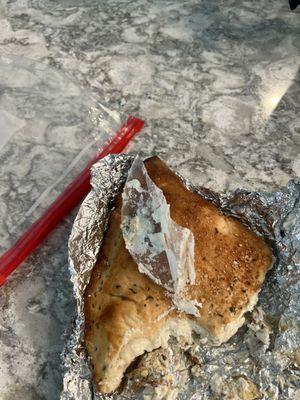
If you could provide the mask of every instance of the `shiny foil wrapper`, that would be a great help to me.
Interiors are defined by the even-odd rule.
[[[103,396],[95,391],[83,344],[84,326],[84,293],[97,258],[115,196],[121,192],[134,157],[130,155],[111,155],[92,166],[92,189],[80,207],[69,241],[70,269],[77,306],[77,315],[68,338],[63,356],[64,371],[64,387],[60,400],[141,399],[191,400],[202,399],[300,399],[300,320],[300,279],[300,181],[290,181],[286,187],[279,191],[270,193],[240,190],[226,194],[219,194],[204,188],[196,188],[189,182],[183,179],[189,190],[194,191],[215,204],[224,214],[236,217],[255,232],[264,237],[272,248],[276,260],[266,278],[260,294],[258,303],[252,312],[247,314],[245,325],[226,343],[214,347],[206,343],[206,339],[195,336],[194,344],[190,345],[171,339],[169,349],[159,349],[144,355],[129,369],[118,393]]]

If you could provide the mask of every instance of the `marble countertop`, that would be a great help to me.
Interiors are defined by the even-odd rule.
[[[237,187],[262,190],[273,190],[284,185],[292,178],[300,175],[300,81],[299,10],[290,12],[287,1],[271,0],[266,3],[247,1],[201,1],[95,0],[0,0],[0,56],[20,55],[69,72],[82,86],[93,92],[110,107],[125,113],[134,113],[146,119],[148,127],[134,141],[128,149],[146,155],[157,153],[174,168],[195,183],[219,190],[231,190]],[[73,214],[49,237],[43,245],[0,290],[0,400],[15,400],[58,399],[62,383],[60,356],[64,341],[64,331],[72,316],[73,306],[67,264],[67,240],[74,216]]]

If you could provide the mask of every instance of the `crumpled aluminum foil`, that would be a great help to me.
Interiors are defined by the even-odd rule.
[[[74,286],[74,295],[77,301],[77,316],[64,351],[64,365],[65,369],[64,384],[61,400],[150,399],[206,400],[213,399],[300,399],[300,320],[300,278],[300,181],[290,181],[286,187],[279,191],[270,193],[239,190],[228,194],[218,194],[203,188],[195,188],[189,181],[184,181],[187,187],[211,201],[226,214],[236,217],[266,239],[272,247],[277,260],[267,276],[259,297],[259,302],[253,312],[248,315],[246,324],[228,342],[216,347],[209,346],[202,338],[195,338],[195,345],[181,349],[176,341],[171,340],[169,350],[169,372],[173,380],[172,388],[166,383],[156,386],[151,384],[151,379],[138,387],[134,372],[129,373],[129,379],[120,393],[104,396],[95,392],[82,341],[84,325],[83,304],[83,295],[98,254],[107,224],[107,219],[115,197],[120,192],[134,158],[129,155],[110,155],[92,167],[92,190],[82,204],[74,224],[69,244],[71,278]],[[151,361],[151,352],[142,357],[141,363]],[[156,362],[160,357],[160,350],[156,350],[154,355]]]

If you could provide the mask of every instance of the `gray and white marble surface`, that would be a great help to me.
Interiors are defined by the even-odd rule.
[[[0,0],[0,58],[13,55],[22,56],[65,71],[112,109],[139,115],[147,121],[147,129],[131,143],[129,150],[138,152],[144,156],[156,153],[182,174],[196,183],[219,191],[240,188],[272,190],[285,185],[289,179],[300,175],[300,71],[300,9],[291,13],[287,1],[275,0],[263,2],[228,0],[151,1],[147,0]],[[59,398],[62,382],[60,355],[64,341],[64,333],[73,313],[72,293],[67,266],[67,241],[74,216],[74,212],[45,242],[9,280],[0,290],[0,400],[54,400]],[[0,176],[0,196],[6,195],[8,182],[12,185],[16,182],[12,173],[9,181]],[[29,175],[37,166],[38,154],[27,155]],[[9,188],[9,193],[23,193],[31,189],[22,186]],[[8,117],[5,113],[8,123],[18,127],[20,116]],[[61,137],[61,133],[73,134],[64,124],[57,137]],[[6,78],[0,75],[0,100],[2,85]],[[67,138],[61,147],[69,147]],[[6,133],[0,131],[0,140]],[[0,164],[0,172],[6,167]],[[24,147],[28,141],[23,137]]]

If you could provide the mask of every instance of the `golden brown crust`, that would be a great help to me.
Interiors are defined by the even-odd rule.
[[[164,290],[138,271],[137,266],[126,249],[120,228],[121,216],[121,196],[117,198],[114,211],[112,211],[97,265],[93,269],[91,279],[85,294],[85,312],[86,322],[85,341],[98,391],[109,392],[118,385],[120,377],[115,375],[126,368],[131,361],[129,357],[139,354],[140,349],[127,350],[136,342],[141,343],[141,348],[148,351],[156,347],[159,334],[166,322],[174,318],[193,320],[217,338],[222,336],[224,329],[241,317],[253,296],[258,292],[272,260],[271,252],[263,240],[250,231],[235,219],[223,216],[213,205],[198,195],[187,190],[179,178],[156,156],[145,162],[148,173],[157,186],[161,188],[170,206],[171,216],[178,224],[192,230],[195,238],[195,261],[196,283],[188,288],[187,294],[192,299],[202,303],[199,318],[179,314],[174,310],[170,312],[172,305]]]
[[[217,208],[197,194],[189,191],[182,184],[181,179],[175,174],[158,158],[154,157],[145,162],[146,167],[149,175],[156,185],[162,189],[170,208],[172,219],[180,225],[188,228],[193,232],[195,240],[195,261],[196,283],[188,289],[190,297],[202,303],[201,318],[206,321],[207,325],[212,332],[217,334],[218,324],[228,324],[238,315],[247,304],[251,296],[258,291],[264,279],[265,274],[269,268],[272,261],[272,254],[266,243],[243,225],[236,219],[222,215]]]

